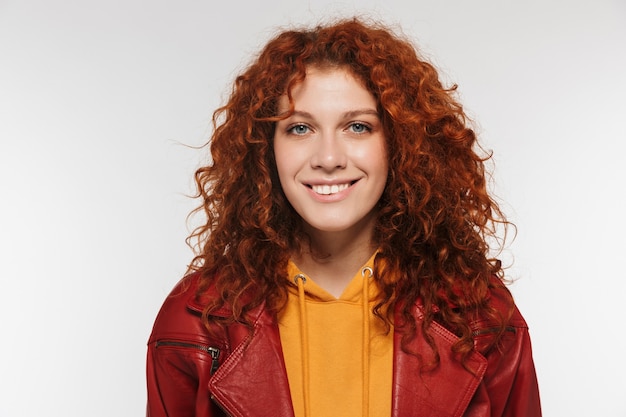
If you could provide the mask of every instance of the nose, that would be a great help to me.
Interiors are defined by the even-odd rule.
[[[311,167],[318,169],[331,170],[345,168],[347,161],[347,153],[346,144],[332,132],[323,132],[317,139],[315,142],[315,149],[311,158]]]

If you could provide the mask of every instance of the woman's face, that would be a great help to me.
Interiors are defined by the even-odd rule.
[[[365,87],[347,70],[336,68],[328,69],[308,68],[305,81],[293,88],[292,93],[296,111],[288,118],[277,123],[274,138],[274,150],[279,179],[286,197],[313,234],[317,232],[328,233],[362,233],[364,228],[374,229],[375,208],[384,190],[387,178],[388,166],[384,134],[375,99]],[[286,94],[279,103],[279,114],[286,113],[290,107]]]

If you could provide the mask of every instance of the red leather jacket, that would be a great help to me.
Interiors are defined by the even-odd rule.
[[[148,402],[147,417],[181,417],[185,416],[208,417],[226,416],[239,417],[294,417],[276,320],[262,305],[252,313],[253,332],[238,323],[223,329],[217,327],[210,335],[199,319],[203,307],[195,299],[197,276],[191,276],[180,282],[165,301],[158,315],[148,344],[147,373]],[[416,357],[400,349],[400,334],[394,334],[393,384],[391,416],[458,417],[536,417],[541,416],[538,388],[527,325],[516,308],[505,335],[497,348],[481,353],[481,337],[487,337],[490,329],[485,323],[475,323],[476,346],[467,363],[468,370],[452,357],[451,348],[457,337],[437,323],[432,323],[431,332],[440,354],[440,364],[435,370],[421,373]],[[429,352],[423,337],[417,336],[409,345],[410,351]],[[415,306],[414,315],[417,321],[421,317],[419,308]],[[492,293],[493,304],[498,308],[499,298]],[[227,315],[227,310],[216,313]]]

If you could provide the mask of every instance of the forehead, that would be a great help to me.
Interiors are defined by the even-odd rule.
[[[365,86],[363,82],[348,69],[340,67],[308,67],[306,72],[304,80],[292,86],[290,93],[293,100],[294,109],[304,106],[309,107],[335,107],[340,105],[347,106],[372,107],[376,110],[377,104],[375,98]],[[286,92],[279,100],[279,112],[286,112],[290,109],[288,96]]]

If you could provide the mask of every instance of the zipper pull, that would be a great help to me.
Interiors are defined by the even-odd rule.
[[[213,375],[217,370],[219,366],[219,362],[220,350],[217,348],[212,347],[208,347],[207,350],[211,357],[212,358],[210,371],[210,375]]]

